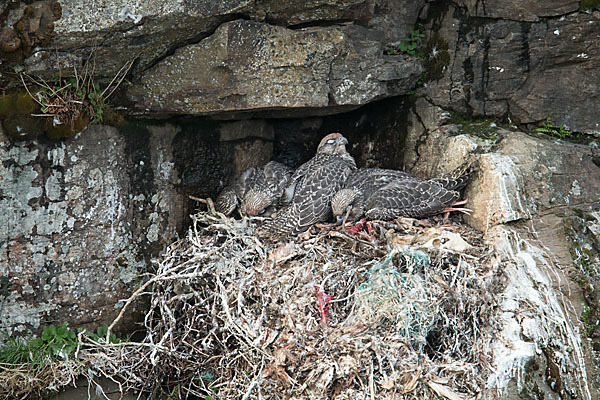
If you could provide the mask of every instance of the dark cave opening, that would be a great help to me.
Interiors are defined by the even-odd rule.
[[[413,99],[409,97],[395,97],[371,103],[354,111],[322,117],[290,118],[272,118],[226,121],[195,118],[175,118],[167,120],[179,128],[172,142],[174,163],[179,177],[177,187],[182,197],[183,219],[181,224],[182,232],[189,226],[190,216],[199,204],[188,196],[214,199],[221,189],[247,168],[263,165],[272,160],[281,162],[293,168],[297,168],[312,157],[321,138],[332,132],[341,132],[349,141],[348,150],[355,159],[358,167],[375,167],[403,169],[405,140],[407,133],[407,116]]]

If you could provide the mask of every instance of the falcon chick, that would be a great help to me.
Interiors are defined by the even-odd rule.
[[[272,213],[282,195],[285,188],[293,172],[293,169],[279,162],[271,161],[262,168],[255,183],[244,195],[241,205],[241,212],[246,215],[250,216],[265,215]]]
[[[216,210],[226,215],[230,215],[234,210],[240,206],[240,213],[250,215],[258,215],[270,206],[277,202],[291,174],[291,169],[283,164],[272,161],[261,167],[253,167],[246,170],[231,183],[222,190],[217,197],[215,203]]]
[[[418,218],[424,218],[440,213],[457,201],[460,195],[458,191],[468,183],[469,175],[465,174],[456,179],[448,178],[439,178],[428,180],[424,180],[405,172],[392,170],[366,168],[358,170],[350,176],[344,188],[336,193],[332,200],[332,208],[334,215],[340,219],[348,212],[350,220],[357,220],[364,216],[369,219],[393,219],[399,216]]]
[[[347,179],[356,168],[354,159],[346,150],[345,146],[349,141],[339,133],[333,133],[324,137],[318,146],[316,155],[297,169],[290,179],[282,199],[282,204],[286,205],[267,226],[267,230],[278,236],[283,236],[300,233],[308,229],[313,224],[327,220],[331,215],[331,200],[335,193],[343,187]]]

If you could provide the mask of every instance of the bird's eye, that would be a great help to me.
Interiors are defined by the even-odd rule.
[[[335,139],[330,139],[325,143],[330,144],[331,144],[335,143]]]
[[[261,210],[258,214],[259,215],[263,215],[265,213],[266,209]]]

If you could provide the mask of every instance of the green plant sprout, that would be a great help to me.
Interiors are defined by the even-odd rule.
[[[425,35],[422,31],[423,26],[422,24],[418,24],[417,28],[409,32],[409,37],[402,39],[395,49],[388,50],[386,54],[396,54],[399,52],[410,55],[415,55],[421,39],[425,37]]]
[[[34,370],[39,370],[56,360],[64,360],[71,356],[78,344],[77,334],[67,326],[67,322],[60,325],[48,325],[43,328],[41,336],[28,339],[21,337],[14,338],[9,336],[5,343],[0,349],[0,364],[9,365],[21,365],[28,364]],[[82,333],[90,339],[98,343],[104,344],[108,326],[101,326],[97,328],[96,333],[79,328],[77,333]],[[111,334],[109,342],[115,344],[122,341],[116,335]]]
[[[561,124],[561,127],[554,126],[552,122],[550,117],[548,117],[542,127],[537,127],[539,128],[534,129],[535,132],[540,133],[556,136],[562,139],[569,138],[573,136],[574,132],[568,129]]]
[[[79,327],[78,331],[79,333],[83,332],[83,334],[92,340],[98,343],[105,343],[106,335],[108,331],[108,326],[100,326],[96,329],[96,333],[88,331]],[[111,332],[109,339],[109,343],[114,344],[120,343],[122,341],[115,334]]]
[[[76,334],[68,328],[66,322],[61,325],[51,325],[44,327],[41,336],[28,340],[21,337],[15,338],[9,337],[4,345],[0,350],[0,363],[12,365],[29,364],[35,370],[41,369],[53,360],[60,359],[67,359],[77,346],[77,341]]]
[[[409,37],[404,39],[399,43],[398,47],[401,52],[411,55],[415,55],[416,50],[419,44],[420,39],[426,36],[421,32],[422,25],[419,25],[416,30],[410,30]]]

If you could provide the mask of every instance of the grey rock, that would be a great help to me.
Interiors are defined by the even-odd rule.
[[[59,68],[67,75],[72,74],[72,67],[80,68],[84,61],[93,55],[94,59],[96,78],[100,81],[111,79],[127,61],[136,59],[135,74],[147,68],[167,53],[185,43],[198,40],[214,31],[219,24],[237,14],[249,10],[250,0],[234,0],[216,3],[212,1],[188,2],[158,2],[154,1],[132,2],[108,2],[100,4],[93,1],[61,0],[62,17],[54,23],[54,40],[48,45],[37,48],[24,62],[28,72],[52,78]],[[93,18],[89,13],[94,9]]]
[[[471,16],[504,19],[518,21],[538,21],[540,18],[560,16],[579,10],[579,0],[569,0],[567,1],[555,0],[540,2],[533,0],[524,1],[520,0],[502,0],[498,1],[490,0],[485,0],[481,1],[475,0],[460,0],[456,3],[466,7]]]
[[[53,41],[34,49],[24,62],[28,72],[52,78],[60,66],[64,75],[72,74],[72,68],[79,66],[95,52],[96,76],[101,81],[111,79],[126,61],[136,59],[133,74],[137,76],[178,47],[191,43],[195,43],[213,33],[220,24],[241,17],[262,21],[267,20],[284,26],[332,21],[347,21],[366,22],[372,15],[372,6],[370,0],[352,0],[338,1],[324,0],[283,2],[271,0],[230,0],[216,2],[212,0],[188,1],[155,1],[151,0],[98,3],[92,0],[60,0],[62,15],[53,25]],[[23,5],[9,15],[22,14]]]
[[[563,125],[572,130],[600,135],[600,120],[595,111],[600,101],[600,54],[598,47],[598,25],[600,21],[594,14],[576,13],[539,22],[526,22],[501,19],[482,21],[465,14],[461,10],[450,7],[436,22],[439,27],[437,34],[447,42],[449,60],[440,79],[429,82],[423,92],[438,106],[482,117],[510,117],[514,122],[522,124],[538,123],[550,117],[555,125]],[[430,52],[426,57],[434,57]]]
[[[410,31],[414,29],[414,26],[421,11],[426,4],[425,0],[412,1],[382,0],[375,0],[373,6],[373,16],[369,21],[367,27],[374,29],[378,29],[384,31],[384,44],[396,44],[410,35]]]
[[[598,296],[597,278],[600,271],[594,260],[600,260],[600,243],[594,232],[600,231],[600,199],[600,170],[597,164],[598,151],[588,146],[541,138],[497,128],[491,133],[487,127],[475,135],[460,134],[462,128],[455,126],[442,126],[429,131],[415,114],[407,139],[408,152],[406,156],[411,172],[420,175],[431,175],[450,171],[470,157],[478,160],[479,169],[466,189],[467,207],[474,212],[463,219],[484,233],[484,239],[495,248],[495,263],[500,263],[507,279],[501,307],[497,314],[496,338],[490,345],[493,355],[492,372],[487,381],[488,389],[496,390],[501,398],[534,397],[540,392],[558,398],[557,390],[576,398],[596,399],[599,395],[597,387],[592,384],[599,376],[593,362],[597,355],[597,330],[591,330],[589,316],[585,326],[577,318],[584,312],[585,296],[590,305],[591,327],[597,318],[595,306]],[[422,101],[417,114],[434,116],[437,108]],[[546,373],[561,364],[560,379]]]
[[[214,34],[197,44],[184,47],[146,72],[139,85],[129,90],[129,96],[136,101],[139,108],[161,113],[196,114],[212,114],[240,116],[242,112],[270,110],[269,116],[288,116],[299,113],[321,115],[351,109],[377,99],[407,93],[413,86],[423,69],[418,62],[406,60],[401,56],[385,56],[377,33],[358,26],[345,26],[294,30],[250,21],[234,21],[220,26]]]
[[[272,141],[274,140],[274,131],[272,125],[261,119],[262,120],[246,120],[231,122],[225,122],[219,125],[220,141],[232,141],[256,137]]]
[[[264,120],[234,122],[194,121],[180,124],[131,122],[122,124],[119,129],[93,124],[80,134],[59,142],[45,140],[13,141],[0,132],[0,278],[3,290],[0,294],[0,330],[10,335],[38,332],[46,323],[66,322],[73,328],[84,326],[90,328],[110,324],[131,292],[138,287],[153,259],[176,238],[187,218],[197,205],[186,197],[190,194],[202,197],[215,196],[229,178],[250,167],[265,164],[272,156],[272,126]],[[130,327],[135,314],[128,313],[122,324]]]
[[[274,24],[287,26],[313,23],[317,21],[322,24],[328,22],[349,21],[363,22],[367,21],[372,17],[373,11],[372,0],[343,0],[339,1],[325,0],[312,0],[308,1],[304,0],[279,1],[269,0],[256,0],[254,7],[254,13],[258,18]]]
[[[0,330],[9,334],[35,331],[51,321],[68,322],[71,327],[108,325],[123,304],[119,300],[126,298],[138,284],[151,259],[164,245],[175,237],[178,223],[181,219],[181,199],[174,189],[175,171],[168,158],[170,143],[168,132],[152,135],[150,148],[156,149],[146,165],[134,164],[127,140],[115,128],[95,125],[76,137],[62,142],[52,143],[29,142],[15,143],[0,135],[0,275],[8,280],[7,292],[0,295]],[[136,172],[145,169],[151,177],[147,188],[138,180]]]

